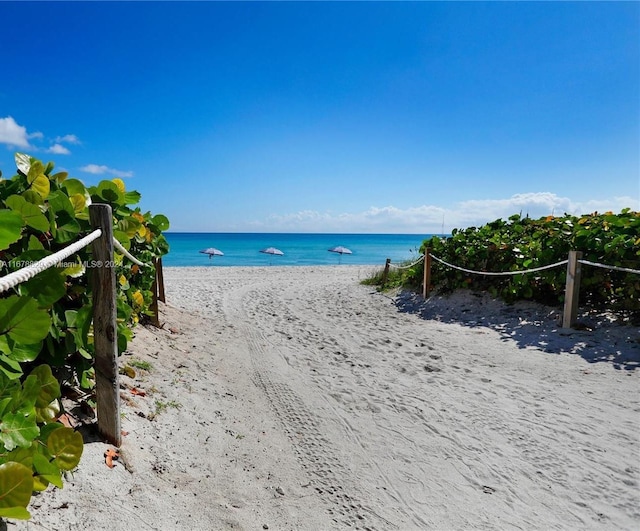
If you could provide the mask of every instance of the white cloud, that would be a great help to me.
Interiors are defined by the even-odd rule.
[[[26,149],[32,148],[29,142],[29,138],[31,138],[35,135],[41,135],[41,133],[34,133],[32,136],[27,133],[26,127],[18,125],[11,115],[5,118],[0,118],[0,142],[8,145]]]
[[[71,154],[70,150],[64,146],[60,144],[56,143],[46,150],[49,153],[65,155],[67,155]]]
[[[56,137],[55,142],[58,143],[76,144],[76,145],[81,143],[77,136],[72,134],[67,134],[69,135],[60,136]]]
[[[43,140],[45,135],[41,132],[36,132],[28,133],[26,127],[18,124],[13,117],[9,116],[5,118],[0,118],[0,144],[5,144],[10,147],[14,147],[27,150],[38,151],[43,150],[29,141],[33,140]],[[44,152],[61,155],[68,155],[72,152],[62,144],[80,144],[78,137],[72,134],[62,136],[58,136],[50,147],[44,150]]]
[[[80,170],[89,173],[98,175],[105,174],[110,174],[116,177],[120,177],[124,178],[133,176],[133,171],[123,171],[111,168],[105,165],[88,164],[80,168]]]
[[[259,231],[263,230],[293,232],[417,233],[421,234],[448,233],[454,228],[464,228],[472,226],[480,226],[500,218],[506,219],[514,214],[521,214],[535,219],[550,215],[562,216],[566,214],[577,215],[610,211],[618,213],[624,208],[640,210],[639,200],[628,197],[620,197],[582,202],[576,201],[550,193],[523,193],[507,198],[465,201],[448,208],[432,205],[424,205],[403,209],[392,206],[372,207],[362,212],[341,213],[321,212],[308,210],[282,215],[273,215],[262,221],[251,222],[246,229]]]

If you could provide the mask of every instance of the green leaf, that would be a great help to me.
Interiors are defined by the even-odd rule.
[[[142,224],[139,221],[132,217],[128,217],[118,221],[114,230],[117,230],[121,232],[126,234],[128,238],[133,238],[136,233]]]
[[[56,181],[57,183],[61,183],[65,181],[66,180],[68,176],[68,172],[66,172],[62,171],[50,176],[50,179]]]
[[[22,293],[31,296],[37,300],[41,308],[47,308],[64,296],[66,293],[65,277],[62,276],[62,269],[55,267],[43,271],[31,279],[22,284]]]
[[[75,213],[73,206],[67,195],[63,191],[59,190],[50,194],[48,201],[50,208],[54,213],[59,214],[64,211],[72,217]]]
[[[124,232],[120,230],[119,231],[117,226],[115,226],[113,231],[113,235],[116,240],[122,244],[125,249],[130,249],[131,243],[131,241],[128,235]]]
[[[20,343],[31,344],[39,342],[47,336],[51,320],[47,312],[39,308],[37,303],[33,298],[26,296],[17,296],[13,295],[5,299],[0,299],[0,335],[7,334],[12,339]]]
[[[169,229],[170,223],[167,217],[163,215],[159,214],[154,216],[151,220],[151,223],[157,227],[160,231],[165,231]]]
[[[33,454],[34,456],[33,447],[25,448],[17,448],[12,451],[7,453],[3,462],[14,462],[22,464],[26,467],[31,469],[33,465]]]
[[[33,489],[32,470],[17,462],[8,462],[0,465],[0,516],[9,518],[26,519],[30,518],[30,515],[26,508],[30,501]]]
[[[81,434],[70,428],[64,427],[54,431],[47,439],[47,448],[51,456],[54,458],[52,462],[62,470],[71,470],[77,466],[82,455],[83,449],[83,439]]]
[[[28,249],[30,251],[44,251],[44,247],[38,238],[37,238],[33,235],[32,234],[29,238]]]
[[[0,250],[8,248],[12,244],[19,240],[21,236],[22,228],[24,225],[23,217],[18,213],[8,209],[0,210]]]
[[[19,362],[14,360],[3,354],[0,354],[0,373],[2,373],[8,378],[12,380],[19,379],[23,375],[23,371],[21,366]]]
[[[32,344],[16,343],[12,340],[9,341],[13,344],[10,355],[13,360],[21,363],[32,362],[37,358],[42,348],[42,341]]]
[[[86,200],[84,195],[80,194],[74,194],[69,197],[75,212],[77,213],[83,211],[86,206]]]
[[[49,406],[51,402],[59,398],[60,394],[60,387],[58,381],[53,375],[51,369],[48,365],[44,364],[34,368],[30,374],[30,376],[35,376],[40,384],[40,391],[35,404],[36,408],[45,408]]]
[[[40,195],[43,199],[47,198],[50,192],[50,182],[45,174],[40,174],[30,183],[31,189]]]
[[[52,423],[60,416],[61,412],[61,408],[59,400],[56,399],[51,402],[45,407],[40,408],[36,408],[36,419],[38,423]]]
[[[63,485],[60,468],[53,463],[49,461],[49,459],[42,454],[36,453],[33,457],[33,467],[37,473],[36,481],[40,480],[45,488],[49,482],[59,488],[63,488]]]
[[[67,263],[66,267],[62,271],[62,275],[69,276],[73,278],[77,278],[83,276],[86,270],[84,265],[77,256],[75,264]]]
[[[2,508],[0,505],[0,517],[14,519],[27,520],[31,518],[31,515],[26,508],[22,507],[14,507]]]
[[[26,201],[35,205],[43,205],[45,204],[44,200],[40,194],[32,190],[25,190],[21,195]]]
[[[39,429],[36,423],[36,416],[34,411],[27,413],[9,413],[4,415],[0,424],[0,440],[4,445],[6,449],[10,451],[17,447],[29,447],[33,440],[39,435]]]
[[[99,183],[97,187],[92,187],[90,190],[92,197],[95,196],[98,201],[102,200],[107,203],[119,205],[124,205],[124,196],[121,190],[113,181],[104,180]]]
[[[76,344],[80,348],[84,348],[86,349],[89,343],[88,336],[92,320],[92,308],[88,305],[83,307],[75,312],[75,319],[70,322],[70,315],[67,316],[67,325],[73,334]]]
[[[136,191],[128,191],[124,193],[124,200],[125,204],[131,205],[132,204],[136,204],[140,201],[141,197],[140,193]]]
[[[27,413],[34,408],[36,402],[40,391],[40,385],[37,378],[31,375],[27,377],[22,385],[22,389],[19,398],[19,402],[17,412]]]
[[[39,176],[45,173],[45,167],[41,161],[35,159],[31,159],[31,164],[29,170],[27,174],[27,179],[30,184]]]
[[[50,183],[49,179],[45,173],[45,168],[41,161],[36,160],[32,162],[27,175],[27,179],[31,190],[36,192],[44,199],[48,198],[50,191]]]
[[[57,218],[57,228],[55,236],[56,243],[66,243],[75,239],[80,232],[80,226],[74,216],[65,211],[59,211]]]
[[[73,179],[67,179],[62,186],[67,192],[69,196],[76,194],[87,195],[87,190],[84,184],[80,180],[72,178]]]

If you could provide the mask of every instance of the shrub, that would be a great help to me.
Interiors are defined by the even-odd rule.
[[[56,421],[61,413],[60,384],[78,386],[90,391],[93,387],[93,368],[92,297],[87,273],[91,263],[91,246],[81,250],[73,257],[0,295],[0,516],[28,518],[26,509],[32,490],[41,490],[51,483],[61,487],[60,472],[76,466],[82,452],[82,437]],[[10,180],[0,179],[0,277],[52,254],[92,231],[87,207],[92,203],[106,203],[112,206],[114,237],[139,260],[148,263],[168,252],[168,245],[162,233],[170,224],[165,216],[142,212],[136,205],[141,197],[137,191],[127,191],[122,179],[104,180],[95,186],[86,187],[80,180],[69,178],[66,172],[54,172],[54,165],[19,153],[15,157],[18,172]],[[124,351],[132,334],[130,327],[149,314],[153,296],[151,289],[155,276],[154,268],[133,265],[116,252],[118,350]]]
[[[522,271],[548,265],[566,260],[570,250],[582,251],[582,260],[605,265],[640,270],[640,213],[625,209],[619,214],[608,213],[578,216],[546,217],[535,220],[515,214],[506,220],[499,219],[480,227],[453,230],[451,236],[445,238],[434,236],[424,241],[419,252],[430,249],[431,254],[453,265],[473,271],[494,272]],[[473,274],[451,268],[433,259],[431,273],[432,287],[442,292],[463,288],[486,291],[509,302],[521,299],[531,300],[547,304],[563,303],[566,280],[566,265],[537,272],[497,277]],[[579,300],[594,305],[605,305],[614,310],[640,310],[640,275],[631,273],[583,265]],[[424,265],[420,264],[403,275],[402,284],[418,288],[423,280]]]

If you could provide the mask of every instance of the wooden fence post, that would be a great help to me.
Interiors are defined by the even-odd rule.
[[[158,289],[157,263],[156,259],[153,260],[154,270],[154,279],[152,285],[152,300],[150,309],[152,313],[151,320],[151,324],[156,327],[160,327],[159,315],[158,298],[159,300]]]
[[[426,247],[424,254],[424,260],[423,265],[424,269],[423,282],[423,298],[427,298],[429,294],[431,281],[431,260],[430,249]]]
[[[161,256],[155,260],[156,279],[158,283],[158,299],[164,303],[166,303],[164,284],[163,275],[162,260]]]
[[[381,289],[384,289],[384,287],[387,281],[390,267],[391,259],[387,257],[386,261],[385,266],[383,273],[382,280]]]
[[[564,307],[562,322],[562,328],[571,328],[575,323],[577,316],[581,271],[581,265],[579,261],[582,257],[582,252],[578,251],[570,251],[568,258]]]
[[[117,446],[121,444],[120,402],[119,393],[118,370],[116,288],[113,247],[112,212],[109,204],[92,204],[89,208],[91,225],[95,229],[100,228],[103,234],[92,243],[92,254],[91,271],[95,359],[94,363],[96,384],[96,398],[98,431],[109,442]]]

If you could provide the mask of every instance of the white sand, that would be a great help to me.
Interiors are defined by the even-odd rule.
[[[124,441],[120,463],[111,470],[104,465],[102,442],[87,443],[81,465],[62,490],[49,490],[33,499],[31,523],[8,522],[5,529],[172,530],[262,529],[291,530],[340,529],[640,529],[640,330],[588,315],[583,317],[595,330],[565,331],[555,325],[556,312],[529,304],[510,306],[468,294],[423,301],[409,294],[385,295],[358,283],[372,272],[372,267],[272,267],[256,268],[172,268],[165,270],[168,306],[162,306],[164,329],[140,328],[122,361],[149,360],[154,368],[122,381]],[[145,397],[131,395],[131,386],[147,391]]]

